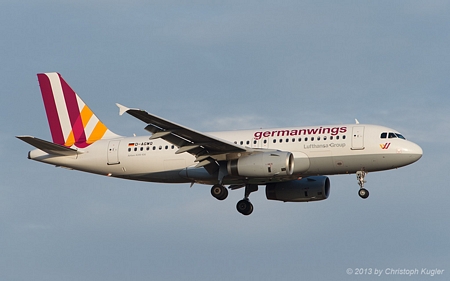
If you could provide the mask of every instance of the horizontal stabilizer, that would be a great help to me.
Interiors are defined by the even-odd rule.
[[[32,136],[15,136],[19,139],[45,152],[49,154],[61,156],[70,156],[77,155],[79,152],[76,150],[57,144],[37,138],[36,138]]]

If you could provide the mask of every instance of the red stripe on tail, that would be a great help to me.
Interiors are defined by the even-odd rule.
[[[49,125],[52,137],[54,143],[64,145],[65,143],[64,137],[61,126],[55,102],[51,85],[50,80],[45,74],[37,74],[40,87],[44,104]]]
[[[61,82],[63,93],[69,117],[71,124],[76,146],[81,148],[87,146],[86,140],[87,140],[84,129],[81,117],[81,112],[78,106],[78,104],[75,91],[70,87],[62,77],[58,74],[59,78]]]

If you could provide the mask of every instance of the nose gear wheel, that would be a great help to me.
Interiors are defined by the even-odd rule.
[[[358,193],[361,198],[364,199],[368,198],[369,194],[369,191],[367,189],[361,188]]]

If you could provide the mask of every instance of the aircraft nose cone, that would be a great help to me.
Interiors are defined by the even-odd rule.
[[[422,157],[423,153],[423,152],[422,148],[418,145],[414,143],[410,143],[407,150],[408,150],[407,154],[410,155],[412,162],[416,162],[417,161]]]

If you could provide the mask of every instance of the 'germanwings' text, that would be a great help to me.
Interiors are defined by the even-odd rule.
[[[254,140],[258,140],[262,138],[273,137],[295,136],[304,135],[328,134],[330,134],[334,136],[340,133],[347,133],[347,127],[331,127],[333,128],[325,127],[320,127],[318,128],[296,129],[284,130],[262,131],[258,131],[254,133]]]

